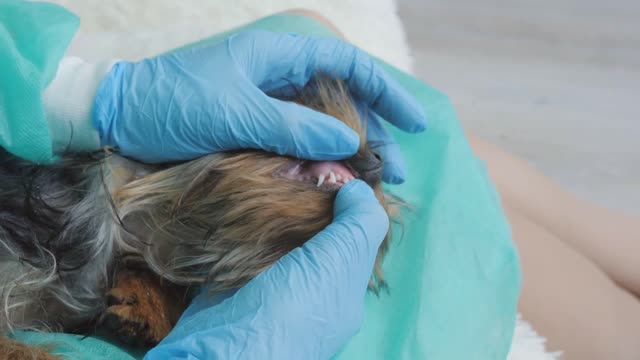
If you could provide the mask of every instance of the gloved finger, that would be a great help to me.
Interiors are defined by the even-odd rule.
[[[337,79],[344,80],[355,97],[363,101],[379,115],[399,128],[409,132],[419,132],[426,128],[426,118],[422,108],[412,96],[408,93],[363,51],[350,44],[336,39],[292,34],[277,34],[266,32],[252,32],[237,36],[233,41],[242,41],[252,43],[254,51],[260,42],[260,59],[266,64],[279,64],[277,68],[269,68],[270,71],[250,71],[254,83],[264,91],[269,92],[292,86],[303,87],[313,75],[321,73]]]
[[[398,144],[384,126],[380,117],[372,111],[365,107],[359,105],[358,110],[366,128],[367,134],[367,142],[370,148],[380,156],[384,163],[382,178],[384,182],[391,184],[402,184],[405,180],[405,163]]]
[[[328,115],[294,103],[277,100],[263,94],[266,104],[259,106],[263,109],[267,108],[267,122],[260,114],[251,122],[247,122],[251,128],[244,128],[241,135],[235,134],[240,140],[242,147],[258,148],[283,155],[312,160],[337,160],[349,157],[356,153],[360,140],[359,135],[344,123]]]
[[[389,226],[388,216],[377,199],[371,187],[359,180],[352,180],[341,188],[336,197],[334,205],[334,221],[322,231],[304,244],[302,248],[314,259],[314,263],[326,266],[328,271],[343,275],[348,274],[361,277],[366,287],[366,280],[370,275],[380,245],[387,233]]]
[[[345,58],[341,60],[331,58],[324,58],[319,54],[316,67],[319,71],[342,75],[354,97],[368,104],[370,108],[383,118],[402,130],[413,133],[420,132],[426,128],[426,118],[421,105],[392,78],[368,55],[361,50],[345,43],[332,45],[338,47],[347,47],[343,51]],[[326,45],[331,49],[331,44]]]

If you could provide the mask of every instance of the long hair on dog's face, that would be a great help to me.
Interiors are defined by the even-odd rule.
[[[69,156],[53,167],[27,164],[6,153],[0,153],[0,175],[4,181],[0,186],[0,290],[3,311],[0,315],[0,327],[40,327],[34,322],[41,322],[50,328],[68,328],[96,316],[104,307],[104,295],[112,280],[111,275],[114,268],[130,261],[143,265],[170,282],[181,285],[212,284],[214,291],[242,286],[281,257],[322,231],[333,220],[333,204],[339,188],[352,179],[362,179],[371,186],[392,220],[397,217],[397,200],[383,193],[381,186],[382,161],[366,142],[364,123],[342,83],[318,78],[290,100],[328,114],[342,121],[360,134],[361,142],[357,155],[343,161],[306,161],[259,151],[242,151],[213,154],[180,164],[162,165],[145,165],[112,154],[98,160],[89,156]],[[370,287],[375,290],[384,284],[380,264],[388,245],[388,235],[380,248]]]
[[[338,190],[345,183],[355,178],[362,179],[373,187],[378,198],[393,219],[396,215],[396,208],[390,198],[381,191],[382,160],[367,144],[363,122],[342,83],[321,79],[304,89],[294,100],[299,103],[338,118],[360,134],[361,144],[356,155],[345,161],[305,161],[258,151],[214,154],[160,171],[130,182],[115,193],[114,198],[125,225],[138,230],[128,240],[133,252],[139,254],[154,271],[171,281],[180,284],[211,283],[219,290],[241,286],[292,249],[300,246],[327,226],[333,219],[333,203]],[[380,261],[377,261],[372,289],[383,284]],[[384,241],[380,254],[385,252],[389,241]]]

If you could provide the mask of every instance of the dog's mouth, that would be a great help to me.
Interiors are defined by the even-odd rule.
[[[315,185],[317,187],[332,190],[338,189],[350,181],[358,177],[356,172],[348,165],[344,162],[340,161],[316,161],[294,160],[278,170],[275,175],[290,179]]]

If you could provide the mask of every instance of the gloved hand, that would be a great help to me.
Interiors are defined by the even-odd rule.
[[[360,180],[353,180],[341,188],[334,203],[334,222],[302,246],[292,251],[232,295],[216,305],[211,306],[212,300],[205,293],[198,296],[169,335],[146,355],[146,359],[329,359],[359,330],[363,317],[365,294],[378,249],[388,229],[388,217],[375,197],[371,188]]]
[[[220,43],[210,43],[134,63],[123,61],[116,63],[99,86],[95,99],[93,119],[102,144],[117,147],[122,154],[148,162],[158,162],[191,159],[208,153],[243,148],[252,148],[314,160],[332,160],[345,158],[355,154],[360,140],[353,131],[336,119],[295,104],[277,100],[272,97],[290,94],[304,86],[314,74],[320,72],[345,81],[361,107],[371,114],[368,121],[369,137],[385,162],[383,181],[400,184],[404,179],[404,165],[397,145],[382,126],[380,118],[384,118],[401,129],[410,132],[423,131],[426,123],[420,106],[364,52],[344,42],[334,39],[259,31],[252,31],[235,35]]]

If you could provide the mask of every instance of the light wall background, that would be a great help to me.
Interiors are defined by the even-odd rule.
[[[483,0],[398,0],[400,15],[405,24],[414,57],[414,69],[419,77],[447,93],[450,97],[465,127],[508,150],[527,159],[544,172],[572,191],[606,206],[640,214],[640,1],[636,0]]]

